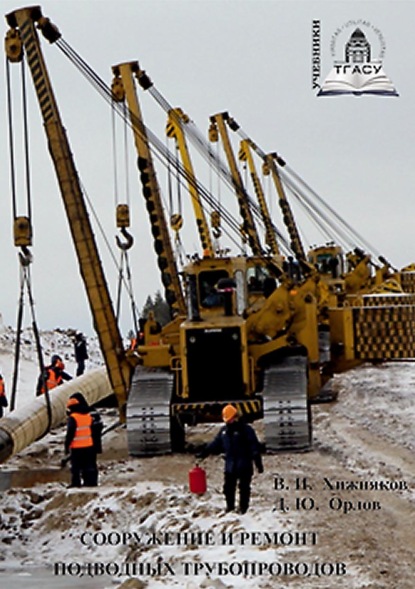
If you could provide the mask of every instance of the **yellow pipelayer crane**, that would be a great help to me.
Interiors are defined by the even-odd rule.
[[[188,309],[187,318],[176,324],[179,328],[179,342],[167,347],[162,343],[161,348],[145,346],[138,349],[143,359],[143,366],[131,391],[127,423],[135,423],[134,429],[141,435],[131,434],[140,441],[134,451],[139,454],[150,451],[142,441],[149,437],[147,427],[155,432],[152,453],[160,446],[169,419],[174,432],[173,441],[180,446],[180,425],[219,420],[222,406],[230,402],[237,404],[248,419],[264,418],[267,448],[274,451],[283,448],[308,448],[311,442],[311,427],[309,405],[309,389],[315,395],[321,387],[319,368],[318,331],[315,293],[317,286],[314,279],[294,290],[288,282],[280,285],[270,298],[274,301],[274,312],[267,317],[265,331],[258,322],[259,314],[247,318],[249,270],[256,258],[264,265],[275,266],[274,258],[263,256],[249,207],[242,193],[242,184],[238,185],[238,200],[245,222],[245,231],[255,256],[219,257],[195,260],[182,270],[186,285]],[[144,157],[142,142],[147,141],[133,81],[146,90],[151,83],[136,61],[115,66],[112,86],[116,99],[127,101],[134,133],[141,133],[141,142],[136,142],[139,161]],[[152,405],[157,407],[158,416],[154,413],[151,421],[148,413],[149,399],[146,390],[151,391]],[[253,332],[261,333],[252,345],[249,339]],[[143,182],[143,189],[148,190],[148,182]],[[164,355],[163,366],[162,349],[171,356]]]
[[[8,61],[12,63],[20,62],[25,55],[31,72],[39,104],[50,151],[64,204],[81,274],[85,287],[91,311],[111,383],[118,400],[121,416],[125,418],[125,410],[134,358],[128,359],[124,352],[122,340],[116,320],[95,240],[68,140],[59,112],[39,43],[36,27],[40,29],[48,41],[52,43],[59,39],[60,33],[50,21],[43,16],[39,7],[30,7],[14,11],[6,16],[10,28],[6,35],[5,46]]]

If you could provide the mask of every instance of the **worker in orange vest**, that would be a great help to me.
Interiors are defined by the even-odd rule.
[[[130,340],[130,348],[128,348],[132,351],[134,351],[137,349],[138,345],[138,337],[134,337],[133,335]]]
[[[8,406],[8,403],[5,390],[5,385],[4,380],[2,374],[0,374],[0,418],[3,417],[3,409]]]
[[[48,391],[60,385],[64,381],[72,380],[72,376],[65,372],[65,365],[62,359],[59,355],[53,355],[51,359],[51,364],[45,367],[43,375],[39,375],[36,391],[36,396],[39,396],[45,393],[45,384]]]
[[[97,452],[101,451],[101,441],[102,423],[99,414],[92,411],[83,395],[79,391],[70,396],[67,403],[67,412],[68,416],[65,443],[65,450],[67,454],[70,453],[71,467],[71,475],[72,475],[70,487],[93,486],[98,486]]]
[[[144,329],[145,327],[146,319],[140,317],[139,322],[139,329],[136,333],[136,335],[132,335],[131,339],[130,340],[130,350],[133,351],[137,350],[138,346],[146,344],[145,343]]]

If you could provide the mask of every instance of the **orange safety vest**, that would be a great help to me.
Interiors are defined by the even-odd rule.
[[[92,447],[93,445],[92,431],[91,427],[93,420],[90,414],[71,413],[71,417],[75,418],[76,425],[76,429],[74,437],[69,447],[72,449],[81,448],[85,448]]]
[[[57,376],[55,372],[52,368],[48,368],[47,370],[48,376],[46,380],[46,386],[47,390],[51,390],[59,385],[63,382],[63,379],[61,375]],[[45,391],[43,385],[40,391],[43,394]]]
[[[0,396],[4,396],[5,394],[5,386],[4,381],[1,377],[0,380]]]

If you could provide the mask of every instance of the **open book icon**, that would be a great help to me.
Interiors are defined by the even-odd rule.
[[[361,64],[341,62],[336,62],[318,92],[317,96],[327,95],[350,94],[358,95],[367,94],[373,94],[399,96],[399,95],[392,83],[386,75],[380,62],[374,62]]]

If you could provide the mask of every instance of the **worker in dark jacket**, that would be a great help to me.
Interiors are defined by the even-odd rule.
[[[101,452],[101,441],[102,423],[98,413],[92,411],[83,395],[78,392],[71,395],[67,403],[67,412],[68,416],[65,443],[65,450],[67,454],[70,453],[71,467],[71,475],[72,475],[70,487],[93,486],[97,486],[98,482],[97,452]]]
[[[72,376],[65,372],[65,365],[62,359],[59,355],[53,355],[51,359],[51,364],[44,369],[44,373],[39,376],[36,391],[36,395],[39,396],[45,393],[45,387],[49,391],[58,386],[64,381],[72,380]]]
[[[228,405],[223,408],[222,417],[226,425],[222,428],[212,442],[206,445],[201,451],[199,455],[202,459],[210,454],[217,454],[224,453],[225,457],[224,482],[224,492],[226,503],[226,510],[232,512],[235,508],[235,502],[236,488],[239,482],[239,512],[243,514],[249,509],[251,482],[254,470],[252,465],[255,464],[259,473],[263,472],[260,444],[253,428],[239,419],[238,410],[232,405]]]
[[[75,358],[77,365],[76,376],[79,376],[83,374],[85,370],[85,363],[88,359],[87,344],[85,337],[81,332],[77,331],[75,335],[74,348]]]

